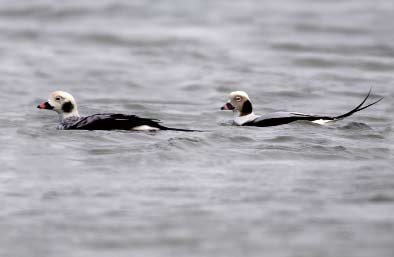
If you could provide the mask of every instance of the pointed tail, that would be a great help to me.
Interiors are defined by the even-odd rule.
[[[368,93],[367,95],[361,103],[356,107],[352,110],[344,114],[334,117],[332,118],[335,120],[337,120],[345,118],[352,115],[353,114],[369,107],[375,104],[376,104],[381,101],[384,97],[383,97],[372,103],[365,106],[363,106],[363,105],[369,97],[371,92],[372,88],[371,88]]]
[[[184,129],[174,128],[162,126],[160,126],[160,130],[174,131],[187,132],[203,132],[205,131],[197,130]]]

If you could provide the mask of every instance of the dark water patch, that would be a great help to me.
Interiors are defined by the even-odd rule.
[[[266,139],[265,141],[269,142],[278,143],[282,143],[298,141],[298,139],[292,136],[277,136],[271,139]]]
[[[135,32],[131,34],[127,33],[123,34],[119,33],[95,32],[79,34],[74,32],[64,32],[64,33],[82,43],[94,44],[96,46],[100,45],[105,46],[132,48],[134,50],[141,49],[146,52],[149,48],[160,50],[155,54],[160,55],[166,48],[166,51],[182,52],[189,51],[193,45],[194,51],[190,52],[194,58],[201,55],[203,53],[197,53],[195,47],[199,44],[196,39],[184,37],[179,37],[170,33],[164,34],[147,34]],[[205,54],[201,57],[205,58]]]
[[[41,196],[42,200],[57,200],[55,199],[59,198],[59,193],[56,191],[48,191],[46,192]]]
[[[358,60],[356,61],[348,59],[337,58],[318,56],[306,56],[302,57],[293,57],[292,60],[293,64],[298,66],[318,68],[336,68],[340,67],[346,69],[355,69],[373,71],[382,73],[394,70],[394,63],[389,62],[385,61],[373,60]]]
[[[135,103],[126,103],[128,104],[123,104],[123,107],[126,109],[135,110],[139,110],[143,111],[144,110],[148,110],[149,108],[144,105]]]
[[[322,146],[305,146],[295,145],[291,147],[280,145],[272,145],[270,146],[264,146],[262,150],[257,150],[261,158],[263,155],[265,160],[269,159],[276,160],[293,160],[302,159],[306,161],[311,160],[331,161],[347,159],[352,159],[352,152],[345,148],[341,146],[328,147]]]
[[[42,193],[41,198],[43,201],[47,201],[58,200],[61,198],[70,197],[70,198],[75,197],[86,197],[86,192],[79,188],[70,188],[72,187],[64,189],[65,188],[57,189],[53,189],[46,191]]]
[[[298,43],[288,42],[277,42],[279,43],[274,43],[270,46],[274,49],[283,50],[281,51],[298,52],[309,52],[313,51],[313,47],[304,45]]]
[[[394,193],[377,193],[375,194],[370,196],[368,200],[368,201],[372,202],[383,203],[387,203],[394,202]]]
[[[355,36],[368,34],[369,30],[358,27],[354,27],[336,26],[325,24],[317,24],[303,23],[299,23],[294,25],[294,29],[299,32],[304,33],[309,33],[313,34],[317,33],[328,34],[338,34],[347,35],[345,36],[351,35]]]
[[[233,143],[238,143],[244,145],[244,144],[256,142],[256,139],[250,136],[231,136],[227,139]]]
[[[179,138],[170,138],[168,141],[169,146],[175,147],[181,149],[187,149],[190,147],[194,147],[201,146],[204,141],[200,138],[196,137],[181,137]]]
[[[323,71],[316,75],[315,76],[317,80],[323,80],[336,81],[344,83],[358,83],[369,84],[371,83],[371,79],[358,76],[353,76],[349,74],[339,74],[336,72],[329,72]]]
[[[348,158],[352,155],[350,151],[345,147],[340,145],[334,146],[314,145],[307,145],[303,151],[309,153],[313,156],[318,155],[320,156],[320,158],[324,156],[329,158],[334,156],[338,156],[334,159],[338,158]]]
[[[188,91],[186,92],[190,92],[201,91],[205,89],[205,85],[193,83],[188,83],[182,86],[183,90]]]
[[[353,139],[369,139],[373,140],[375,139],[380,141],[385,139],[386,137],[380,134],[372,134],[368,133],[370,134],[360,134],[346,135],[348,138]]]
[[[23,28],[16,30],[14,29],[0,28],[1,33],[5,36],[12,38],[16,40],[39,40],[42,35],[40,31],[34,28]]]
[[[2,8],[0,11],[0,15],[3,17],[15,18],[17,17],[26,18],[37,17],[41,17],[48,13],[51,9],[48,5],[25,5],[27,6],[21,5],[23,6],[14,7]]]
[[[380,147],[373,147],[366,150],[366,152],[370,154],[371,157],[374,156],[374,158],[381,159],[392,158],[392,155],[390,155],[392,152],[390,148]]]
[[[19,210],[13,213],[16,217],[27,217],[31,218],[40,217],[44,214],[45,214],[45,210],[37,209],[25,209],[23,210]]]
[[[297,90],[280,90],[276,92],[275,91],[275,95],[281,96],[290,97],[298,98],[305,97],[306,89],[304,90],[300,90],[301,89]],[[308,95],[311,97],[313,97],[313,95],[310,95],[312,94],[308,92]]]
[[[365,60],[367,61],[362,61],[358,63],[359,68],[364,70],[380,72],[393,72],[394,70],[394,62],[385,62],[381,61]]]
[[[116,150],[112,147],[108,148],[95,148],[87,150],[88,155],[89,154],[96,155],[107,155],[118,154],[122,152],[127,152],[130,150],[128,149],[124,149],[122,150],[118,148],[120,147],[116,147]]]
[[[270,151],[272,150],[283,151],[284,155],[287,151],[289,153],[294,151],[295,146],[278,145],[277,144],[273,145],[268,144],[266,145],[261,145],[256,149],[258,149],[262,151]]]
[[[333,45],[327,44],[311,44],[295,42],[273,42],[271,45],[272,49],[279,51],[290,52],[288,53],[304,54],[327,55],[327,54],[334,55],[342,55],[343,57],[350,56],[357,56],[357,63],[354,65],[370,65],[374,68],[379,68],[382,66],[374,66],[377,65],[386,65],[382,68],[388,69],[391,65],[391,61],[388,57],[394,57],[394,47],[392,46],[383,44],[378,46],[374,45],[366,44],[362,44],[356,47],[349,44],[344,44],[342,43]],[[371,62],[360,60],[360,57],[366,58],[367,57],[380,57],[383,59],[378,59],[373,62]],[[353,64],[348,66],[354,66]]]
[[[342,126],[337,127],[337,129],[342,130],[346,130],[363,131],[373,131],[373,129],[371,127],[364,123],[358,122],[351,122],[347,124]]]
[[[18,198],[24,198],[29,196],[31,194],[28,192],[9,192],[4,194],[8,197],[15,198],[13,197]]]
[[[388,115],[387,117],[387,112],[383,113],[379,110],[375,112],[377,113],[365,118],[368,122],[377,122],[386,123],[391,123],[392,121],[392,119],[391,121]],[[388,100],[387,98],[386,102]]]
[[[182,100],[170,99],[172,100],[160,99],[158,95],[157,98],[158,99],[150,99],[146,98],[140,99],[137,101],[140,103],[145,103],[155,105],[193,105],[198,106],[199,104],[198,102],[194,102],[197,100]]]
[[[105,45],[122,46],[127,46],[140,47],[144,48],[149,46],[154,47],[158,47],[162,48],[163,47],[173,45],[171,44],[175,41],[159,39],[160,40],[154,40],[153,38],[150,40],[143,40],[139,39],[133,40],[132,38],[122,37],[118,35],[106,34],[91,34],[87,35],[81,35],[79,36],[80,40],[83,40],[97,44],[97,43]]]
[[[336,60],[332,60],[320,57],[297,57],[299,58],[294,58],[293,61],[294,65],[299,66],[311,67],[316,68],[335,68],[338,66],[338,62]]]
[[[160,142],[154,144],[147,147],[152,151],[156,149],[160,149],[162,153],[173,155],[174,158],[178,158],[178,154],[176,154],[172,152],[164,153],[167,151],[172,151],[176,150],[176,153],[179,151],[188,151],[193,148],[193,151],[197,151],[199,152],[202,150],[196,150],[206,145],[205,141],[201,138],[197,137],[170,137],[170,138]]]

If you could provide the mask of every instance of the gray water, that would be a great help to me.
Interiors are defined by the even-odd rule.
[[[393,169],[394,27],[394,2],[390,0],[356,0],[336,1],[310,0],[290,1],[226,0],[128,1],[113,0],[71,1],[33,0],[29,1],[1,0],[0,5],[0,164],[0,256],[12,257],[165,256],[311,256],[371,256],[394,257],[394,173]],[[107,131],[56,131],[57,117],[55,113],[36,109],[36,105],[47,99],[50,92],[59,89],[72,93],[78,101],[80,113],[119,112],[159,119],[167,126],[207,130],[203,133],[165,132],[151,133]],[[236,127],[231,125],[232,114],[218,110],[232,90],[246,90],[251,97],[257,114],[280,110],[325,114],[341,114],[357,105],[367,93],[373,87],[371,101],[384,96],[383,102],[334,124],[323,126],[303,122],[268,128]]]

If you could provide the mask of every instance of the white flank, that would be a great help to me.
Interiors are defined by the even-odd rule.
[[[243,125],[243,124],[254,120],[260,116],[255,115],[253,112],[247,115],[243,116],[239,116],[239,112],[237,111],[235,112],[234,113],[234,119],[233,119],[235,124],[239,125]]]
[[[328,120],[318,119],[320,120],[315,120],[311,122],[321,125],[326,125],[326,124],[331,122],[335,122],[335,120]]]
[[[138,131],[155,131],[159,130],[159,128],[153,127],[146,125],[142,125],[140,126],[135,127],[131,130]]]

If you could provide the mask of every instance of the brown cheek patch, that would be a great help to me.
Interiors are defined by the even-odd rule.
[[[241,113],[244,114],[248,114],[252,113],[252,105],[250,101],[248,100],[246,100],[243,105],[242,108]]]
[[[71,102],[67,102],[63,104],[62,107],[63,112],[67,113],[72,112],[73,108],[74,110],[74,106]]]

